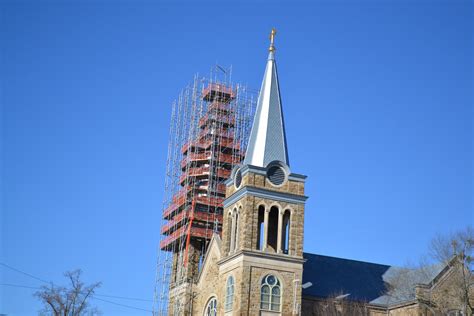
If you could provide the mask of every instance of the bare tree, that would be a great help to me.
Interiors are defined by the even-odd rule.
[[[422,300],[428,306],[442,313],[446,313],[454,308],[462,310],[464,315],[472,315],[474,310],[473,308],[474,300],[474,277],[473,273],[474,231],[471,226],[462,230],[446,236],[442,235],[435,236],[430,245],[429,252],[432,261],[422,260],[419,265],[392,269],[391,274],[386,276],[388,285],[387,295],[395,301],[411,300],[415,299],[415,285],[424,285],[423,290],[424,294]],[[428,286],[435,276],[444,269],[447,274],[441,279],[436,281],[440,285],[436,288]]]
[[[345,295],[332,295],[331,297],[313,302],[312,311],[312,315],[323,316],[369,316],[370,314],[367,304],[365,302],[353,301],[347,299]]]
[[[430,264],[426,259],[422,259],[419,264],[408,264],[403,267],[391,267],[385,274],[383,278],[386,281],[387,293],[391,299],[387,302],[396,302],[407,301],[415,299],[415,293],[414,289],[416,284],[421,284],[430,282],[441,270],[441,264]]]
[[[100,315],[97,309],[90,306],[89,301],[92,297],[96,289],[100,287],[101,283],[94,283],[90,285],[85,285],[80,279],[82,273],[81,269],[67,272],[64,274],[70,283],[68,287],[58,286],[52,284],[49,286],[44,286],[37,292],[34,295],[42,301],[44,305],[43,313],[49,315],[62,316]]]
[[[441,307],[448,306],[453,302],[457,302],[461,305],[464,315],[472,315],[474,311],[474,241],[474,230],[471,226],[447,236],[439,235],[432,240],[430,247],[430,255],[436,260],[446,266],[452,268],[451,277],[446,287],[440,292],[433,295],[433,299],[437,305]]]

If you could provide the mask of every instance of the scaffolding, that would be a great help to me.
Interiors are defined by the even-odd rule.
[[[170,302],[170,292],[182,284],[196,282],[209,243],[214,233],[221,234],[222,225],[223,203],[225,196],[225,181],[230,177],[232,168],[243,160],[255,109],[256,91],[251,91],[244,85],[231,83],[231,69],[225,69],[217,65],[211,69],[210,78],[202,78],[196,75],[192,83],[184,88],[172,105],[165,183],[158,258],[153,310],[153,315],[176,315],[189,314],[184,310],[189,304],[178,301]]]

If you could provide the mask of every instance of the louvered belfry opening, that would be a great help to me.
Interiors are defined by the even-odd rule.
[[[275,254],[278,250],[278,237],[279,215],[279,210],[276,206],[272,206],[270,209],[268,222],[267,235],[267,246],[269,250],[275,252]]]
[[[279,166],[271,166],[268,170],[267,175],[268,179],[275,185],[282,185],[285,180],[285,172],[283,168]]]

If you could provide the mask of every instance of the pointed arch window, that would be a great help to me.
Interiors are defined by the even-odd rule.
[[[233,276],[229,276],[227,280],[226,287],[225,306],[225,312],[231,311],[233,308],[234,288],[234,280]]]
[[[262,279],[261,290],[261,302],[260,306],[261,310],[266,310],[270,311],[279,312],[281,308],[281,285],[279,279],[275,276],[270,274],[266,276]]]
[[[217,299],[214,297],[212,297],[208,302],[205,309],[204,316],[217,316]]]

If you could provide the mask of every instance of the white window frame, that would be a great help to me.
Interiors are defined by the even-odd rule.
[[[217,298],[214,296],[208,300],[208,302],[204,310],[204,316],[217,316],[217,306],[218,308],[217,302]]]
[[[260,293],[260,309],[264,311],[277,312],[281,312],[282,302],[282,288],[281,283],[278,277],[272,274],[268,274],[262,279]],[[269,283],[268,280],[269,276],[275,278],[275,283],[273,284]],[[268,302],[262,301],[263,295],[268,295]],[[263,294],[263,290],[266,286],[269,289],[268,294]],[[277,305],[279,309],[273,309],[273,305]],[[274,290],[278,290],[279,294],[274,294]],[[278,303],[275,303],[276,298],[278,298]],[[269,305],[266,307],[263,305]]]
[[[226,286],[226,291],[225,300],[224,311],[227,312],[231,311],[233,308],[233,303],[235,287],[235,282],[233,276],[229,276],[227,279]]]

